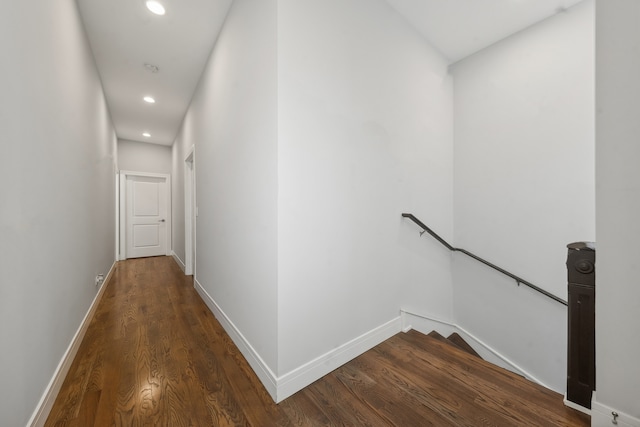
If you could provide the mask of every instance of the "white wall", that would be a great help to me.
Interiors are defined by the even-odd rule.
[[[596,395],[591,425],[609,425],[612,409],[621,414],[621,425],[640,426],[640,329],[637,324],[640,311],[640,288],[637,274],[640,255],[638,240],[640,233],[640,150],[640,106],[637,102],[640,98],[640,56],[637,51],[640,38],[640,3],[634,0],[597,1],[596,30],[596,68],[597,142],[596,146],[597,194],[597,273],[596,296]],[[635,417],[634,422],[627,417]]]
[[[403,211],[415,212],[450,239],[452,232],[452,89],[446,62],[383,1],[311,2],[235,0],[173,148],[174,201],[174,252],[184,258],[183,186],[184,158],[195,144],[199,214],[197,234],[197,280],[229,319],[231,325],[251,348],[262,361],[274,380],[398,316],[401,307],[451,318],[450,254],[418,237],[418,228],[400,217]]]
[[[401,212],[413,212],[449,239],[452,233],[452,87],[445,60],[383,0],[283,0],[278,3],[278,341],[278,373],[282,376],[398,316],[400,307],[451,319],[450,254],[437,245],[418,237],[418,227],[400,217]]]
[[[233,5],[173,149],[173,174],[182,179],[186,152],[195,144],[198,189],[197,280],[225,315],[236,338],[244,338],[246,357],[258,355],[277,380],[297,375],[298,370],[397,317],[399,308],[457,323],[495,347],[541,381],[559,390],[563,389],[566,354],[566,310],[560,306],[460,258],[454,258],[456,315],[454,319],[451,254],[428,237],[419,238],[417,227],[399,215],[411,211],[446,238],[504,265],[566,298],[565,245],[574,240],[594,240],[593,2],[587,2],[455,65],[456,97],[445,60],[382,0],[276,1],[237,0]],[[184,257],[183,205],[174,206],[175,253]],[[525,338],[516,338],[494,314],[506,306],[516,327],[529,324]],[[497,308],[482,290],[495,291],[499,295]],[[175,183],[176,201],[183,201],[183,183]],[[454,236],[454,184],[456,232]],[[480,297],[483,306],[472,305]]]
[[[0,328],[2,347],[0,354],[0,419],[3,426],[25,426],[97,292],[94,281],[96,274],[108,272],[114,261],[115,139],[95,65],[73,0],[49,1],[40,0],[32,2],[11,2],[4,5],[0,18],[0,49],[3,57],[0,69],[0,122],[2,149],[0,173],[3,183],[0,193]]]
[[[197,280],[269,367],[275,372],[277,341],[276,331],[277,311],[277,157],[276,0],[234,0],[186,116],[174,147],[174,176],[182,181],[184,173],[184,159],[193,144],[196,150],[196,180],[199,215],[197,219]],[[184,191],[174,186],[182,223],[174,223],[174,228],[182,231],[182,238],[173,250],[184,257]]]
[[[120,170],[153,173],[171,174],[172,168],[172,147],[162,145],[133,141],[118,139],[118,165]]]
[[[595,240],[594,27],[594,1],[586,1],[455,64],[452,68],[455,98],[455,147],[454,212],[455,244],[505,268],[566,300],[566,243]],[[454,260],[454,310],[457,323],[496,348],[542,382],[559,391],[564,391],[566,378],[566,308],[523,287],[517,288],[515,282],[459,254]]]

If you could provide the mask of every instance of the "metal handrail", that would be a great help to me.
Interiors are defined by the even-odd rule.
[[[522,284],[568,307],[568,302],[557,296],[506,270],[464,249],[454,247],[451,245],[412,214],[408,213],[402,213],[402,216],[411,220],[423,229],[423,230],[420,234],[428,233],[449,250],[453,252],[460,252],[511,278],[515,280],[518,286]]]

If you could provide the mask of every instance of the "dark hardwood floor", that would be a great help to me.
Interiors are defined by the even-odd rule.
[[[48,426],[388,426],[589,426],[589,417],[563,406],[561,396],[503,370],[448,344],[415,332],[398,334],[277,405],[271,399],[236,347],[194,290],[170,256],[120,261],[106,290],[47,421]]]

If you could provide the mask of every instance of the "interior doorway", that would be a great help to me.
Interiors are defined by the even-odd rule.
[[[171,241],[171,212],[170,189],[170,176],[165,174],[154,174],[138,172],[120,172],[120,259],[166,255],[170,255]]]

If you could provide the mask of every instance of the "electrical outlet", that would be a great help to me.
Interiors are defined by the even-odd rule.
[[[104,281],[104,274],[98,274],[95,279],[95,286],[101,286]]]

